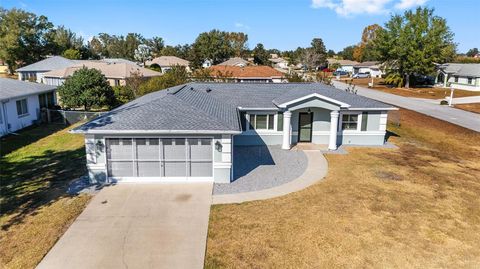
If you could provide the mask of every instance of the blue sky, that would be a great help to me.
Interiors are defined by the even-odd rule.
[[[322,37],[328,49],[340,50],[346,46],[359,42],[363,28],[369,24],[378,23],[382,25],[388,20],[391,13],[403,12],[403,10],[421,5],[435,8],[436,14],[447,19],[448,24],[454,33],[459,52],[464,52],[473,47],[480,47],[478,8],[478,0],[298,0],[179,0],[175,1],[119,0],[81,0],[76,1],[30,0],[0,0],[0,6],[7,8],[16,7],[47,16],[55,25],[64,25],[87,38],[102,32],[118,35],[136,31],[146,37],[162,36],[169,45],[191,43],[199,33],[215,28],[230,31],[243,31],[249,35],[249,47],[254,47],[256,43],[261,42],[268,48],[293,49],[299,46],[308,46],[313,37]]]

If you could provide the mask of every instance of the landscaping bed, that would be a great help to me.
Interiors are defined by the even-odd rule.
[[[480,114],[480,103],[471,103],[469,104],[460,104],[454,105],[454,107],[460,109],[471,112],[478,113]]]
[[[397,145],[399,149],[349,148],[348,155],[326,155],[329,163],[329,173],[323,181],[302,191],[274,199],[233,205],[212,206],[207,247],[206,268],[357,268],[361,267],[396,268],[470,268],[480,267],[480,162],[480,134],[412,111],[401,110],[401,126],[389,125],[390,141]]]

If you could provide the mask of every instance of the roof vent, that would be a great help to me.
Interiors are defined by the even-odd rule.
[[[206,90],[207,94],[208,93],[212,91],[212,89],[208,88]]]

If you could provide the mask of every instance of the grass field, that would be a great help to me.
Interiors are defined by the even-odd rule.
[[[382,78],[374,78],[374,87],[370,89],[372,89],[394,94],[407,97],[423,98],[428,99],[443,99],[448,96],[450,96],[450,89],[434,88],[403,88],[397,88],[395,87],[391,88],[384,84]],[[371,82],[371,78],[367,78],[355,79],[348,78],[342,80],[346,82],[351,82],[356,85],[364,87],[368,87],[368,83]],[[461,97],[476,96],[480,95],[480,92],[462,90],[456,89],[454,92],[454,97]]]
[[[12,135],[1,139],[0,144],[1,157],[0,162],[1,180],[0,189],[0,268],[34,268],[53,245],[83,209],[90,198],[86,195],[72,196],[65,194],[69,182],[85,173],[85,153],[83,136],[70,134],[57,125],[44,125],[42,126],[29,128],[20,132],[19,135]]]
[[[398,146],[398,150],[365,148],[349,149],[349,155],[326,155],[329,163],[329,173],[323,181],[302,191],[274,199],[234,205],[213,206],[211,211],[207,249],[206,268],[480,268],[480,134],[414,112],[401,110],[402,123],[400,127],[389,125],[389,129],[392,133],[391,141]]]

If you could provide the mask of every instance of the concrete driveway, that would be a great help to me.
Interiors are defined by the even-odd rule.
[[[400,107],[412,110],[429,116],[455,124],[475,131],[480,132],[480,117],[478,114],[450,107],[412,98],[391,94],[369,89],[364,87],[356,86],[355,89],[357,89],[359,95],[361,95]],[[336,88],[344,90],[347,86],[345,83],[337,81],[331,81]]]
[[[203,268],[210,207],[211,203],[212,183],[160,184],[122,184],[104,188],[94,197],[87,207],[40,263],[37,268],[47,268],[51,269],[60,268]]]

